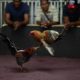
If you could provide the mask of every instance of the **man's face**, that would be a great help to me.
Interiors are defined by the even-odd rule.
[[[21,2],[20,0],[13,0],[15,8],[18,8],[20,6]]]
[[[43,0],[41,3],[41,7],[43,10],[44,11],[48,11],[49,5],[49,3],[45,0]]]

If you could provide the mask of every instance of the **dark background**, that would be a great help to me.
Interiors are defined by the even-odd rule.
[[[60,57],[80,57],[80,29],[78,28],[74,28],[66,32],[64,37],[60,40],[55,43],[54,43],[50,45],[54,48],[55,52],[55,56]],[[9,28],[10,27],[5,27],[1,28],[1,32],[11,38],[11,41],[12,39],[18,49],[24,49],[28,47],[34,46],[38,46],[39,44],[29,35],[29,31],[34,30],[40,30],[40,27],[34,26],[35,27],[27,26],[23,29],[19,29],[18,31],[15,31]],[[6,44],[0,39],[0,54],[10,54],[10,52]],[[38,49],[36,53],[36,55],[41,56],[46,56],[46,55],[50,56],[49,54],[44,47],[42,47]],[[63,27],[55,27],[51,29],[61,32],[63,29]]]

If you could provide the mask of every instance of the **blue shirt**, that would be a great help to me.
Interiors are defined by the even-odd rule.
[[[78,12],[80,12],[79,7],[74,11],[70,11],[70,8],[69,10],[67,6],[68,5],[64,6],[63,12],[63,16],[65,16],[69,17],[70,22],[78,21],[80,17],[80,13]]]
[[[21,3],[19,8],[15,8],[14,3],[12,1],[10,4],[9,2],[6,6],[5,11],[6,12],[10,14],[10,20],[15,21],[23,21],[24,19],[24,14],[29,14],[29,6],[25,3]]]

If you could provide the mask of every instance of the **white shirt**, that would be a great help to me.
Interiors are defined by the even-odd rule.
[[[58,10],[52,5],[50,6],[49,7],[48,13],[46,13],[50,19],[51,20],[55,22],[58,22],[59,20],[58,14]],[[35,12],[35,18],[36,22],[39,21],[43,22],[44,21],[48,21],[41,8],[42,7],[37,7],[36,11]]]

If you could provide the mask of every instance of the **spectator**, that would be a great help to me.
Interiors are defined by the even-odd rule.
[[[9,27],[13,28],[15,30],[20,29],[18,28],[25,27],[29,22],[29,6],[26,4],[21,1],[23,0],[13,0],[13,2],[7,4],[6,8],[5,9],[5,18],[4,16],[5,20],[6,24],[7,23]]]
[[[63,15],[64,23],[65,27],[63,28],[68,29],[72,27],[75,27],[79,25],[80,25],[80,16],[79,11],[80,13],[78,2],[77,4],[77,0],[68,0],[68,3],[64,6]]]
[[[25,26],[29,23],[29,5],[28,7],[27,3],[23,3],[22,0],[13,0],[13,2],[7,4],[5,8],[5,16],[4,14],[5,18],[4,16],[5,21],[7,24],[7,26],[2,28],[2,33],[9,37],[15,44],[16,45],[18,49],[22,49],[26,48],[27,44],[28,45],[27,41],[28,43],[28,39],[26,35],[28,35],[27,31],[28,29],[27,28],[29,27]],[[23,46],[23,41],[25,43]]]
[[[50,4],[48,0],[40,0],[40,7],[37,8],[36,13],[36,18],[35,19],[37,24],[41,26],[43,26],[49,29],[52,25],[54,25],[58,23],[58,12],[56,8],[54,6],[50,5]]]

